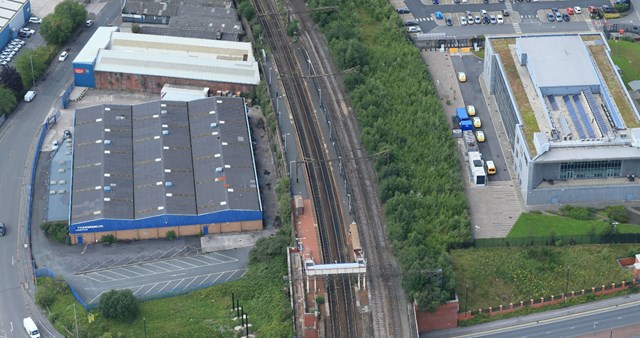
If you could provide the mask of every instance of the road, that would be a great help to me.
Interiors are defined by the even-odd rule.
[[[22,336],[22,319],[27,316],[33,316],[37,323],[43,318],[31,304],[23,290],[23,285],[28,285],[29,293],[33,293],[29,268],[28,253],[24,246],[27,241],[25,232],[26,226],[27,198],[32,158],[33,153],[31,148],[39,128],[64,85],[72,79],[71,65],[72,58],[61,64],[55,59],[41,81],[36,84],[37,97],[30,103],[21,102],[15,111],[0,128],[0,202],[0,220],[8,226],[7,235],[0,239],[0,299],[0,337]],[[106,24],[106,17],[116,18],[119,11],[119,1],[110,1],[105,6],[94,26],[90,28],[80,27],[76,34],[64,48],[70,48],[77,53],[81,49],[98,26]]]
[[[433,332],[421,335],[421,337],[518,337],[574,337],[590,335],[599,332],[604,332],[608,338],[611,331],[614,337],[629,337],[629,332],[639,333],[633,329],[640,323],[640,297],[636,295],[631,295],[563,309],[540,313],[467,327]]]

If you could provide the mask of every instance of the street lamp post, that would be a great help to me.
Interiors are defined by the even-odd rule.
[[[467,318],[468,310],[467,312],[468,304],[468,290],[469,286],[467,283],[465,290],[465,318]]]
[[[34,72],[33,61],[32,59],[33,55],[30,55],[31,74],[32,74],[33,87],[35,87],[35,77]]]

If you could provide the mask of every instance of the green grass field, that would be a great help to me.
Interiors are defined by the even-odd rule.
[[[464,311],[466,297],[465,292],[468,284],[468,309],[495,307],[546,296],[563,294],[566,287],[569,292],[632,279],[632,271],[622,269],[616,262],[616,258],[627,257],[640,253],[640,244],[618,244],[616,245],[595,245],[552,247],[534,247],[522,248],[510,247],[456,250],[451,252],[457,281],[456,291],[460,300],[461,311]]]
[[[608,42],[611,49],[612,59],[617,66],[619,66],[622,71],[622,78],[628,89],[628,82],[636,80],[640,80],[640,43],[636,43],[619,40],[609,40]]]
[[[553,233],[558,236],[567,235],[587,235],[593,227],[596,235],[602,233],[609,225],[608,221],[596,220],[578,220],[567,217],[552,215],[532,213],[522,213],[507,236],[508,238],[519,237],[544,237],[549,236]],[[619,233],[640,233],[640,226],[629,224],[619,224],[616,226]]]
[[[145,302],[141,303],[141,313],[136,320],[129,324],[124,324],[103,318],[96,309],[91,311],[95,316],[95,321],[88,323],[88,313],[78,304],[70,293],[57,296],[55,302],[44,311],[59,332],[70,337],[75,337],[74,313],[73,304],[76,304],[76,308],[81,337],[144,337],[144,327],[143,318],[146,318],[146,329],[148,337],[238,337],[232,328],[239,323],[232,320],[231,301],[231,291],[240,296],[240,303],[244,308],[252,325],[251,331],[261,337],[292,337],[289,300],[283,291],[287,284],[280,278],[273,278],[274,274],[263,262],[252,266],[243,279],[218,285],[184,295]],[[38,278],[39,288],[50,287],[52,278]]]

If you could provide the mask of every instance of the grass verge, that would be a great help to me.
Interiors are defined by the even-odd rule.
[[[640,244],[616,244],[614,245],[590,245],[561,247],[497,248],[457,250],[452,251],[455,271],[458,280],[456,291],[461,301],[461,311],[466,306],[470,309],[494,307],[522,301],[584,289],[632,279],[632,271],[623,269],[617,264],[616,259],[623,257],[630,257],[640,252]],[[468,296],[465,294],[468,285]],[[468,299],[468,305],[463,303]]]
[[[614,62],[622,71],[622,78],[628,89],[628,83],[635,80],[640,80],[640,69],[638,66],[640,63],[640,44],[622,40],[609,40],[608,42],[611,49],[611,57]]]
[[[600,70],[610,93],[615,102],[620,114],[628,128],[635,128],[640,126],[640,122],[636,120],[632,109],[624,92],[625,89],[618,83],[615,75],[615,71],[609,62],[603,45],[590,45],[589,48]]]
[[[534,213],[522,213],[507,236],[507,238],[524,237],[545,237],[553,235],[563,236],[566,235],[577,235],[600,234],[610,226],[608,220],[577,220],[572,218],[560,216]],[[624,234],[627,233],[640,233],[640,226],[629,224],[618,224],[616,227],[618,233]]]

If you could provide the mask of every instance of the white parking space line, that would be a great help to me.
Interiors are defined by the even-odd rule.
[[[240,271],[244,271],[242,270],[233,270],[232,274],[225,280],[225,282],[230,280],[229,279],[233,277],[236,273],[236,272]]]
[[[200,267],[200,266],[187,262],[183,259],[178,259],[180,260],[173,260],[172,263],[180,268],[180,270],[182,270],[196,267]]]
[[[172,271],[172,270],[164,268],[160,266],[158,266],[156,265],[160,262],[156,262],[154,263],[149,263],[146,265],[151,266],[152,266],[156,268],[164,270],[166,272]]]
[[[167,286],[171,284],[171,282],[166,282],[165,286],[164,286],[159,290],[155,293],[161,293]]]
[[[126,267],[128,268],[119,268],[119,270],[125,271],[125,272],[134,274],[138,276],[144,276],[144,274],[142,274],[133,270],[131,267]],[[132,278],[131,276],[128,278]],[[133,277],[135,277],[134,275]]]
[[[161,264],[167,265],[172,267],[175,269],[170,269],[169,271],[181,270],[182,268],[174,264],[172,264],[167,261],[159,261],[155,263],[156,265]]]
[[[209,274],[197,285],[200,286],[209,278],[209,277],[213,275],[214,274]]]
[[[183,289],[187,289],[196,279],[200,277],[201,276],[195,276]]]
[[[170,291],[171,292],[175,290],[185,279],[180,279],[180,282],[173,287]]]
[[[133,289],[129,289],[133,292],[133,295],[136,295],[140,290],[144,288],[144,286],[142,286],[138,287],[134,292]]]
[[[133,268],[143,270],[149,272],[150,274],[154,274],[158,273],[152,270],[148,269],[147,269],[141,266],[137,265],[135,266],[131,266],[127,268],[131,269],[135,269]]]
[[[148,291],[143,294],[146,295],[150,292],[159,284],[161,283],[155,283]]]
[[[101,283],[109,282],[107,281],[105,281],[94,278],[87,275],[82,275],[82,277],[98,282]]]
[[[101,292],[89,302],[89,304],[93,303],[104,293],[108,291],[103,291]]]
[[[121,276],[122,278],[120,279],[127,279],[132,277],[124,274],[122,274],[120,273],[115,271],[116,269],[112,270],[106,270],[105,273],[110,273]]]
[[[177,251],[177,252],[170,256],[172,258],[174,257],[184,250],[188,248],[187,247],[183,247],[183,248]]]
[[[193,264],[186,261],[186,259],[190,259],[190,257],[185,257],[179,261],[181,262],[179,263],[189,265],[192,267],[200,267],[200,265]]]
[[[200,264],[197,265],[199,266],[207,266],[212,264],[210,263],[212,262],[201,259],[200,258],[202,257],[185,257],[185,259],[189,259],[190,261],[194,261]],[[215,262],[213,263],[219,263],[219,261]]]
[[[214,253],[215,255],[224,257],[225,258],[229,261],[228,262],[237,262],[238,260],[238,259],[219,253]],[[228,261],[224,261],[226,262]]]

